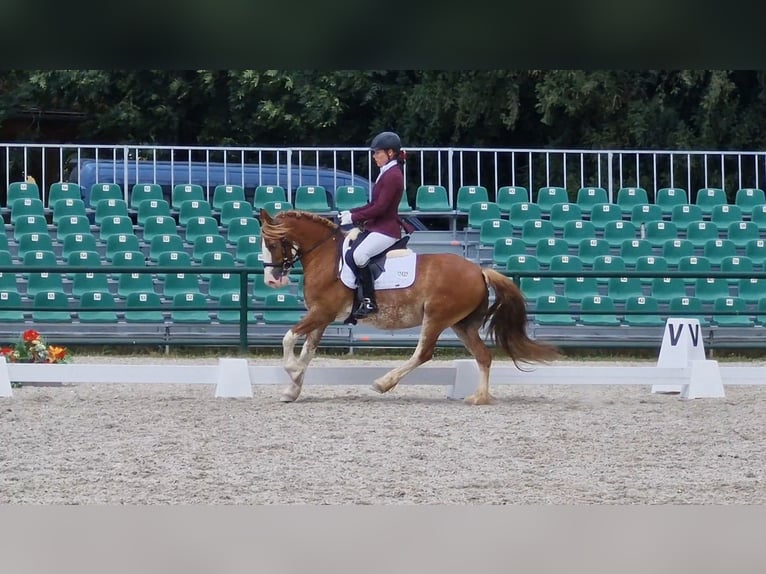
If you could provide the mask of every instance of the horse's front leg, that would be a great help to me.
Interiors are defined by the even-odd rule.
[[[284,367],[291,379],[291,383],[284,390],[280,398],[281,402],[294,402],[301,393],[305,372],[314,355],[325,330],[327,324],[316,327],[308,332],[299,357],[295,354],[294,350],[297,340],[305,330],[302,326],[305,320],[288,331],[283,338],[283,355]]]

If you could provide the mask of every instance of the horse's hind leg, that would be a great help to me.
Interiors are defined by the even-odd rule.
[[[420,336],[415,350],[412,356],[401,366],[393,369],[373,382],[372,388],[379,393],[384,393],[392,389],[403,377],[422,364],[428,361],[432,358],[435,345],[440,334],[445,329],[436,327],[427,321],[425,321],[422,327]]]
[[[280,399],[283,402],[292,402],[296,400],[301,393],[305,372],[310,362],[314,356],[319,343],[326,327],[325,325],[308,333],[300,354],[299,356],[295,356],[294,349],[298,337],[291,328],[285,335],[283,341],[284,367],[291,379],[291,383],[283,390]]]
[[[466,403],[474,405],[484,405],[491,404],[495,401],[489,391],[489,378],[492,359],[492,353],[480,337],[478,327],[470,323],[464,325],[459,323],[453,326],[452,328],[462,342],[474,357],[478,365],[480,373],[479,385],[475,393],[464,399]]]

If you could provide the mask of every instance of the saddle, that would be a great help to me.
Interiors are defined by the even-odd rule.
[[[368,264],[369,269],[372,273],[373,279],[377,279],[385,270],[386,257],[389,252],[396,250],[406,249],[411,236],[403,236],[388,248],[371,258]],[[360,235],[350,241],[350,248],[346,251],[344,261],[357,276],[358,269],[353,258],[353,247],[355,243],[362,236]]]

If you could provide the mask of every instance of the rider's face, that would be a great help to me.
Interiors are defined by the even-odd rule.
[[[380,167],[384,166],[390,159],[388,151],[382,149],[378,149],[373,152],[373,158],[377,166]]]

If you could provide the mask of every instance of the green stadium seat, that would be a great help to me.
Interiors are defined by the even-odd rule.
[[[520,233],[526,221],[544,220],[541,208],[537,204],[531,203],[517,203],[510,206],[509,220],[514,229],[514,231]]]
[[[22,198],[14,201],[10,206],[10,221],[13,226],[20,218],[28,216],[45,216],[45,210],[43,202],[38,198]]]
[[[330,213],[332,208],[328,201],[326,190],[323,186],[317,185],[303,185],[296,188],[293,202],[295,209],[316,213]]]
[[[744,278],[738,280],[736,290],[737,296],[749,303],[756,303],[761,300],[766,298],[766,279],[758,278]]]
[[[625,239],[634,239],[638,238],[638,230],[634,223],[630,221],[614,220],[616,221],[608,221],[604,226],[602,231],[604,239],[608,241],[610,245],[619,247]]]
[[[20,308],[22,305],[22,299],[15,287],[11,290],[4,290],[0,291],[0,323],[23,323],[25,319],[24,311]],[[10,309],[14,307],[17,309]]]
[[[214,190],[212,205],[214,210],[220,212],[224,203],[231,201],[237,201],[246,203],[244,188],[239,185],[228,185],[217,185]]]
[[[766,269],[765,265],[766,259],[766,240],[762,239],[754,239],[747,242],[744,251],[744,255],[752,259],[756,268],[762,270]]]
[[[575,203],[560,203],[552,205],[548,218],[556,230],[562,230],[567,223],[573,221],[578,221],[582,220],[582,211],[580,206]]]
[[[630,217],[634,206],[649,204],[648,194],[644,188],[640,187],[623,187],[618,190],[616,202],[625,217]]]
[[[716,277],[717,278],[708,277],[706,278],[697,278],[694,282],[694,296],[704,303],[711,303],[716,299],[720,297],[728,297],[730,294],[729,282],[724,278]]]
[[[505,266],[506,263],[509,256],[513,255],[526,254],[527,250],[526,243],[521,239],[510,237],[500,237],[502,238],[497,238],[493,247],[492,261],[497,266]]]
[[[581,208],[584,213],[590,213],[594,205],[601,204],[610,203],[607,191],[601,187],[583,187],[578,190],[576,198],[576,202]]]
[[[493,202],[476,202],[469,207],[467,224],[470,229],[480,229],[484,221],[489,220],[495,220],[500,219],[502,214],[498,205]]]
[[[201,217],[213,218],[212,207],[207,201],[201,200],[187,200],[182,203],[179,209],[178,222],[181,227],[186,227],[191,220]]]
[[[710,188],[702,188],[697,191],[695,202],[696,205],[701,208],[704,215],[710,215],[714,207],[727,204],[728,202],[725,190],[721,188]]]
[[[125,200],[112,198],[98,201],[95,207],[94,218],[96,225],[100,226],[105,219],[114,217],[116,216],[129,217],[128,205]]]
[[[735,255],[722,258],[720,262],[720,271],[730,273],[744,273],[751,274],[754,270],[754,266],[752,260],[746,256]],[[737,285],[739,282],[739,278],[729,278],[728,281],[730,285]]]
[[[495,201],[500,206],[502,214],[509,214],[512,205],[516,203],[529,203],[531,199],[527,188],[520,186],[503,186],[498,188]]]
[[[30,268],[49,267],[57,265],[57,258],[55,252],[52,250],[35,250],[31,251],[28,251],[20,257],[24,268]],[[22,275],[26,273],[29,270],[25,269],[23,270]]]
[[[182,205],[187,201],[194,201],[208,203],[201,185],[195,184],[178,184],[173,187],[171,194],[171,208],[176,211],[180,211]]]
[[[72,250],[65,256],[64,261],[67,266],[78,267],[99,267],[102,263],[102,256],[97,250],[91,249],[84,249],[82,250]],[[73,277],[74,273],[67,273],[70,279]]]
[[[169,202],[164,199],[147,199],[140,202],[137,209],[137,224],[141,227],[146,227],[147,221],[154,217],[163,217],[173,219],[174,225],[176,224],[172,214]]]
[[[70,215],[61,219],[60,219],[56,225],[56,233],[57,241],[62,242],[67,236],[75,234],[80,235],[89,235],[94,237],[91,228],[90,221],[87,216],[81,215]]]
[[[687,288],[683,279],[679,277],[657,277],[652,280],[650,289],[652,297],[664,304],[668,304],[673,298],[687,296]]]
[[[678,228],[672,221],[650,221],[645,223],[644,232],[644,239],[650,242],[653,247],[661,247],[667,240],[671,240],[678,237]]]
[[[563,187],[549,186],[538,188],[538,191],[536,201],[537,204],[545,214],[550,213],[552,206],[558,203],[568,203],[570,202],[567,190]]]
[[[239,292],[223,293],[218,300],[219,307],[216,314],[217,319],[219,323],[230,324],[239,324],[241,317],[240,304],[241,300]],[[249,320],[253,315],[251,311],[247,311]]]
[[[285,189],[278,185],[262,185],[255,188],[253,205],[255,213],[257,213],[268,203],[275,202],[287,202],[287,195]]]
[[[503,219],[487,219],[482,222],[479,234],[479,243],[482,245],[494,246],[497,240],[513,236],[513,228],[509,220]]]
[[[656,191],[654,204],[661,208],[663,215],[670,216],[673,206],[683,204],[687,204],[688,200],[686,192],[683,188],[675,187],[664,187]]]
[[[11,182],[7,187],[6,207],[12,207],[15,202],[20,199],[34,199],[41,200],[40,190],[37,184],[32,182],[20,182]]]
[[[566,297],[552,293],[545,295],[541,295],[535,298],[534,317],[534,322],[541,326],[571,326],[576,324],[576,321],[572,315],[570,309],[570,304]]]
[[[592,237],[593,238],[584,238],[579,241],[577,254],[578,256],[586,267],[591,267],[593,264],[596,257],[604,255],[609,255],[611,250],[609,242],[605,239]]]
[[[150,241],[149,258],[152,261],[156,261],[160,253],[168,251],[185,251],[185,245],[183,240],[178,234],[160,234],[152,237]]]
[[[472,204],[478,202],[488,203],[489,201],[488,192],[485,186],[463,186],[459,187],[457,194],[456,209],[458,213],[468,213]]]
[[[692,223],[688,226],[686,234],[686,239],[692,242],[695,248],[703,248],[705,243],[709,240],[719,238],[719,228],[715,223],[707,221],[701,221]]]
[[[235,259],[237,262],[244,263],[248,257],[252,254],[260,255],[262,250],[262,244],[260,236],[242,236],[237,241],[235,252]],[[262,263],[261,265],[260,269],[263,269]]]
[[[62,273],[52,272],[29,272],[27,279],[26,292],[28,296],[33,297],[39,292],[60,291],[64,291],[63,278]]]
[[[86,293],[99,292],[109,292],[110,290],[108,277],[107,273],[84,272],[73,274],[72,279],[71,293],[74,298],[81,300]]]
[[[632,276],[624,276],[622,277],[610,277],[607,282],[607,293],[613,301],[624,303],[630,297],[644,295],[644,290],[640,278]]]
[[[446,189],[442,186],[438,185],[423,185],[418,188],[416,192],[416,198],[415,207],[418,211],[427,212],[449,212],[453,211]]]
[[[755,324],[762,326],[766,326],[766,297],[763,297],[757,301],[757,307],[755,320]]]
[[[338,211],[348,210],[365,205],[368,201],[368,195],[366,190],[361,186],[354,186],[344,185],[336,188],[335,195],[335,206]],[[402,195],[406,199],[406,193]]]
[[[580,323],[585,326],[620,326],[620,321],[617,315],[617,310],[613,299],[609,296],[605,296],[595,294],[584,297],[579,304],[581,313],[579,319]]]
[[[624,304],[624,323],[629,326],[638,327],[661,327],[665,325],[665,320],[660,316],[659,303],[655,297],[642,295],[640,296],[632,296],[627,299]]]
[[[762,189],[758,188],[739,188],[735,194],[735,200],[734,204],[740,208],[743,214],[751,214],[754,207],[763,206],[766,202],[766,195]]]
[[[596,227],[592,222],[585,220],[568,221],[563,227],[562,238],[568,243],[570,247],[575,247],[579,246],[580,242],[585,239],[596,239]]]
[[[127,295],[124,317],[127,323],[165,324],[165,319],[164,314],[161,308],[162,304],[160,295],[151,290],[147,292],[132,292]]]
[[[53,241],[50,235],[47,233],[29,233],[24,235],[19,238],[18,243],[17,250],[19,258],[23,258],[26,253],[40,251],[53,251]]]
[[[217,251],[204,253],[199,262],[202,267],[212,267],[231,268],[236,266],[235,258],[233,254],[227,251],[223,252]],[[207,280],[210,279],[210,272],[205,272],[200,275],[203,280]]]
[[[698,319],[702,327],[707,327],[710,323],[704,312],[702,301],[697,298],[690,296],[672,298],[669,303],[668,312],[671,317],[677,317],[694,318]]]
[[[600,203],[592,206],[590,212],[590,221],[597,229],[602,230],[612,222],[618,221],[622,221],[622,213],[621,209],[617,204],[611,203]]]
[[[755,326],[754,320],[747,308],[747,303],[742,299],[738,297],[719,297],[713,303],[713,313],[711,319],[711,324],[720,327],[742,327],[747,328]],[[724,313],[737,313],[731,316]]]
[[[167,251],[159,253],[156,261],[157,267],[163,267],[186,268],[191,267],[193,263],[191,256],[187,251]],[[163,280],[162,274],[157,279]]]
[[[287,294],[293,296],[292,291],[289,285],[282,286],[275,288],[270,287],[265,284],[263,272],[252,274],[253,280],[252,294],[255,300],[262,303],[269,295],[280,294]]]
[[[151,243],[155,237],[159,236],[174,235],[178,236],[178,228],[174,218],[167,215],[155,215],[147,217],[143,225],[142,238],[145,243]]]
[[[230,221],[225,229],[226,240],[230,244],[236,246],[242,236],[253,236],[260,237],[261,226],[259,220],[253,217],[242,217]]]
[[[90,194],[88,202],[88,207],[95,209],[99,202],[106,199],[123,199],[123,193],[119,184],[113,183],[94,183],[90,189]]]
[[[600,273],[604,272],[611,273],[618,273],[626,270],[626,265],[624,259],[618,255],[599,255],[594,258],[590,269],[595,273]],[[608,276],[601,275],[597,277],[597,282],[601,284],[608,284]]]
[[[110,262],[110,266],[114,271],[111,276],[113,280],[118,281],[124,272],[123,269],[127,268],[146,267],[146,257],[142,251],[119,251],[114,254],[112,259]]]
[[[296,295],[289,293],[269,293],[264,300],[263,319],[266,324],[279,324],[292,325],[300,321],[306,315],[306,310],[301,310],[302,306],[299,301]]]
[[[189,219],[185,224],[184,236],[186,243],[193,244],[198,237],[207,236],[220,235],[218,223],[216,219],[211,216],[200,216]]]
[[[283,211],[288,211],[293,209],[292,203],[285,201],[274,201],[272,202],[268,202],[264,204],[263,209],[272,217]]]
[[[665,242],[662,247],[662,256],[666,261],[670,268],[677,268],[679,262],[682,257],[691,256],[695,255],[695,246],[689,239],[670,239]]]
[[[210,252],[227,252],[227,246],[226,241],[222,236],[212,234],[210,235],[200,235],[194,239],[192,251],[192,259],[196,262],[200,262],[204,254]]]
[[[743,217],[742,211],[737,205],[721,204],[712,207],[710,214],[710,221],[722,229],[727,228],[730,223],[742,221]]]
[[[83,294],[80,299],[80,309],[77,314],[80,322],[85,323],[114,324],[118,323],[119,319],[115,307],[115,300],[113,295],[109,291],[83,292]]]
[[[689,225],[695,222],[703,220],[704,216],[701,206],[691,204],[675,205],[671,212],[670,221],[675,224],[678,230],[686,231]]]
[[[578,256],[566,254],[555,254],[549,257],[547,264],[548,269],[552,272],[560,272],[565,273],[580,272],[584,270],[584,265]],[[559,277],[554,277],[554,283],[563,284],[565,280],[564,276]],[[545,265],[545,260],[541,262]],[[540,260],[539,255],[537,260]]]
[[[199,283],[199,277],[198,273],[178,272],[173,273],[160,273],[158,278],[162,281],[162,296],[167,299],[173,299],[177,294],[194,293],[200,292]]]
[[[151,273],[145,272],[120,272],[117,281],[117,295],[122,298],[126,298],[132,293],[147,293],[155,291],[153,278]]]
[[[710,261],[706,257],[700,256],[685,256],[680,258],[678,262],[677,271],[686,273],[695,274],[704,273],[710,271],[712,267]],[[686,284],[692,284],[696,281],[697,277],[685,277],[684,280]]]
[[[141,250],[140,242],[137,236],[131,233],[124,234],[115,234],[108,237],[105,244],[105,256],[108,261],[112,261],[117,252],[131,251],[136,252]]]
[[[219,300],[230,294],[234,293],[239,294],[241,290],[240,283],[240,274],[227,273],[219,273],[211,274],[207,288],[207,294],[209,298]]]
[[[535,246],[540,240],[547,239],[555,239],[555,231],[553,225],[549,220],[543,219],[537,219],[535,220],[528,220],[523,223],[521,230],[521,239],[529,246]]]
[[[44,216],[36,215],[30,215],[28,216],[20,217],[13,225],[13,237],[18,242],[20,238],[24,235],[32,233],[41,234],[48,234],[48,224]]]
[[[520,288],[525,298],[530,301],[535,301],[538,297],[551,295],[556,293],[556,287],[552,277],[522,277],[520,281]]]
[[[576,276],[578,277],[568,277],[564,278],[563,287],[563,295],[571,302],[579,301],[586,297],[599,293],[598,284],[595,277]]]
[[[64,199],[73,199],[82,201],[82,193],[79,184],[67,182],[56,182],[50,185],[47,204],[50,209],[55,209],[55,206],[58,201]]]
[[[736,255],[737,253],[737,248],[734,242],[728,239],[709,239],[703,246],[703,254],[710,262],[712,267],[719,267],[723,258]]]
[[[727,228],[726,237],[730,241],[739,249],[744,249],[751,240],[760,238],[760,231],[758,228],[757,224],[751,221],[740,221],[730,223]]]
[[[630,221],[635,225],[637,229],[640,228],[641,224],[645,224],[650,221],[657,221],[663,219],[663,211],[661,206],[653,204],[640,204],[638,205],[634,205],[631,212]]]
[[[518,272],[532,272],[537,271],[541,268],[536,256],[525,254],[512,254],[507,259],[505,263],[505,271],[508,276]]]
[[[399,204],[398,210],[400,214],[407,213],[413,211],[413,209],[409,201],[408,195],[405,189],[405,191],[401,197]]]
[[[624,239],[620,245],[620,254],[628,268],[635,268],[636,262],[639,257],[653,254],[652,243],[645,239]]]
[[[98,243],[95,237],[89,233],[72,233],[64,236],[62,243],[62,248],[61,255],[63,260],[68,260],[71,254],[85,251],[88,252],[98,252],[99,250]],[[100,254],[99,256],[99,265],[100,263]]]
[[[168,203],[164,196],[162,188],[159,184],[153,183],[137,183],[132,186],[130,195],[129,206],[131,210],[138,212],[141,206],[144,201],[162,201]]]
[[[70,310],[63,310],[68,307],[68,298],[66,294],[63,290],[57,290],[53,291],[42,291],[35,294],[33,298],[33,304],[31,318],[34,323],[70,323],[72,320],[72,314]]]
[[[5,233],[0,232],[0,253],[5,252],[9,252],[10,250],[10,244],[9,239],[7,234]]]
[[[540,238],[535,245],[534,253],[542,266],[546,266],[550,265],[552,258],[556,256],[569,254],[569,247],[566,241],[560,238],[549,237],[551,238]]]
[[[132,220],[129,216],[121,215],[115,215],[103,219],[99,227],[99,237],[102,243],[106,243],[107,239],[112,235],[125,234],[127,235],[134,234],[134,228]]]
[[[638,257],[636,261],[635,270],[637,272],[659,273],[667,271],[669,267],[667,262],[662,256],[647,255]],[[653,279],[651,276],[641,276],[640,279],[643,284],[651,284]]]
[[[245,201],[235,201],[226,201],[220,208],[220,222],[221,226],[226,227],[234,220],[244,218],[251,218],[255,219],[255,213],[251,204]]]
[[[83,200],[78,198],[68,198],[57,201],[52,208],[52,221],[54,225],[58,225],[62,219],[75,216],[82,217],[87,217],[87,212],[85,204]]]

